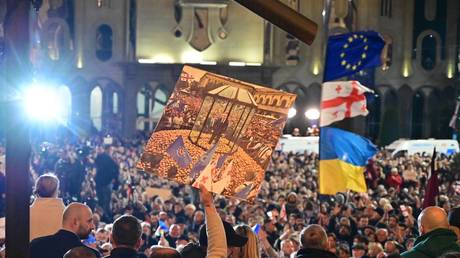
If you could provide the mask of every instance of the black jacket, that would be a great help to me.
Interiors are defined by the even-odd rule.
[[[97,156],[95,161],[96,169],[96,174],[95,179],[96,187],[99,188],[109,185],[112,181],[114,179],[118,179],[119,172],[119,168],[118,166],[112,158],[106,153],[102,153]]]
[[[296,258],[337,258],[337,257],[334,253],[324,250],[312,248],[303,248],[298,251],[296,255]]]
[[[66,252],[75,247],[81,246],[85,246],[81,241],[77,235],[72,232],[62,229],[53,235],[42,237],[37,238],[31,241],[30,246],[30,258],[62,258]],[[94,251],[97,257],[102,257],[98,251],[88,247],[86,247]]]
[[[120,247],[119,247],[112,250],[110,255],[105,257],[106,258],[146,258],[145,254],[139,253],[135,250],[130,248]]]

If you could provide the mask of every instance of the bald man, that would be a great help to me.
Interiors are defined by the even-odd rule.
[[[327,250],[329,246],[328,245],[327,236],[326,232],[323,227],[317,224],[313,224],[306,226],[302,231],[300,235],[301,249],[297,253],[296,258],[338,258],[335,254]]]
[[[436,258],[450,251],[460,251],[460,246],[457,242],[457,238],[454,232],[450,230],[446,212],[441,208],[432,206],[424,209],[418,217],[418,224],[420,235],[415,241],[413,249],[402,254],[402,257],[407,258]]]
[[[62,258],[66,252],[75,247],[83,247],[87,248],[94,253],[97,257],[101,257],[99,252],[83,245],[81,241],[82,239],[86,239],[94,228],[91,209],[87,206],[81,203],[72,203],[66,207],[63,214],[62,227],[58,232],[53,235],[37,238],[30,243],[30,258]]]
[[[75,247],[69,250],[63,257],[64,258],[97,258],[96,254],[90,249],[83,246],[78,246],[80,247]]]
[[[168,247],[156,246],[152,246],[150,250],[151,250],[151,254],[150,254],[149,258],[182,258],[182,255],[175,249]]]

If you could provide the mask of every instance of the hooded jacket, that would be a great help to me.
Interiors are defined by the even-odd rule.
[[[296,258],[337,258],[337,256],[333,253],[326,250],[319,249],[313,248],[303,248],[298,251],[296,255]]]
[[[415,242],[412,250],[403,253],[401,257],[408,258],[436,258],[447,252],[452,251],[460,252],[460,246],[457,242],[457,237],[453,231],[446,229],[440,228],[429,232],[417,238]]]

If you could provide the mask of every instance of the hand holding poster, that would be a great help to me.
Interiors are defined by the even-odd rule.
[[[182,184],[189,184],[195,187],[202,183],[209,191],[227,196],[253,201],[258,193],[261,183],[264,178],[264,171],[270,161],[271,155],[278,141],[287,118],[287,114],[295,100],[295,95],[247,83],[194,68],[185,66],[173,92],[165,108],[163,115],[145,148],[137,168],[171,179]]]

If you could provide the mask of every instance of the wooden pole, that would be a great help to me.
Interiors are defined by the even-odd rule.
[[[6,257],[23,258],[29,258],[29,207],[31,187],[29,181],[29,165],[30,147],[28,131],[22,110],[20,98],[8,99],[6,103],[7,115],[6,128]],[[7,0],[7,11],[4,26],[6,46],[5,52],[6,72],[5,76],[6,80],[2,86],[4,91],[12,95],[20,96],[20,90],[24,85],[30,81],[31,69],[29,58],[29,24],[30,0]]]
[[[308,45],[312,44],[316,36],[318,27],[316,23],[295,11],[278,0],[234,0],[263,18],[289,33]]]

